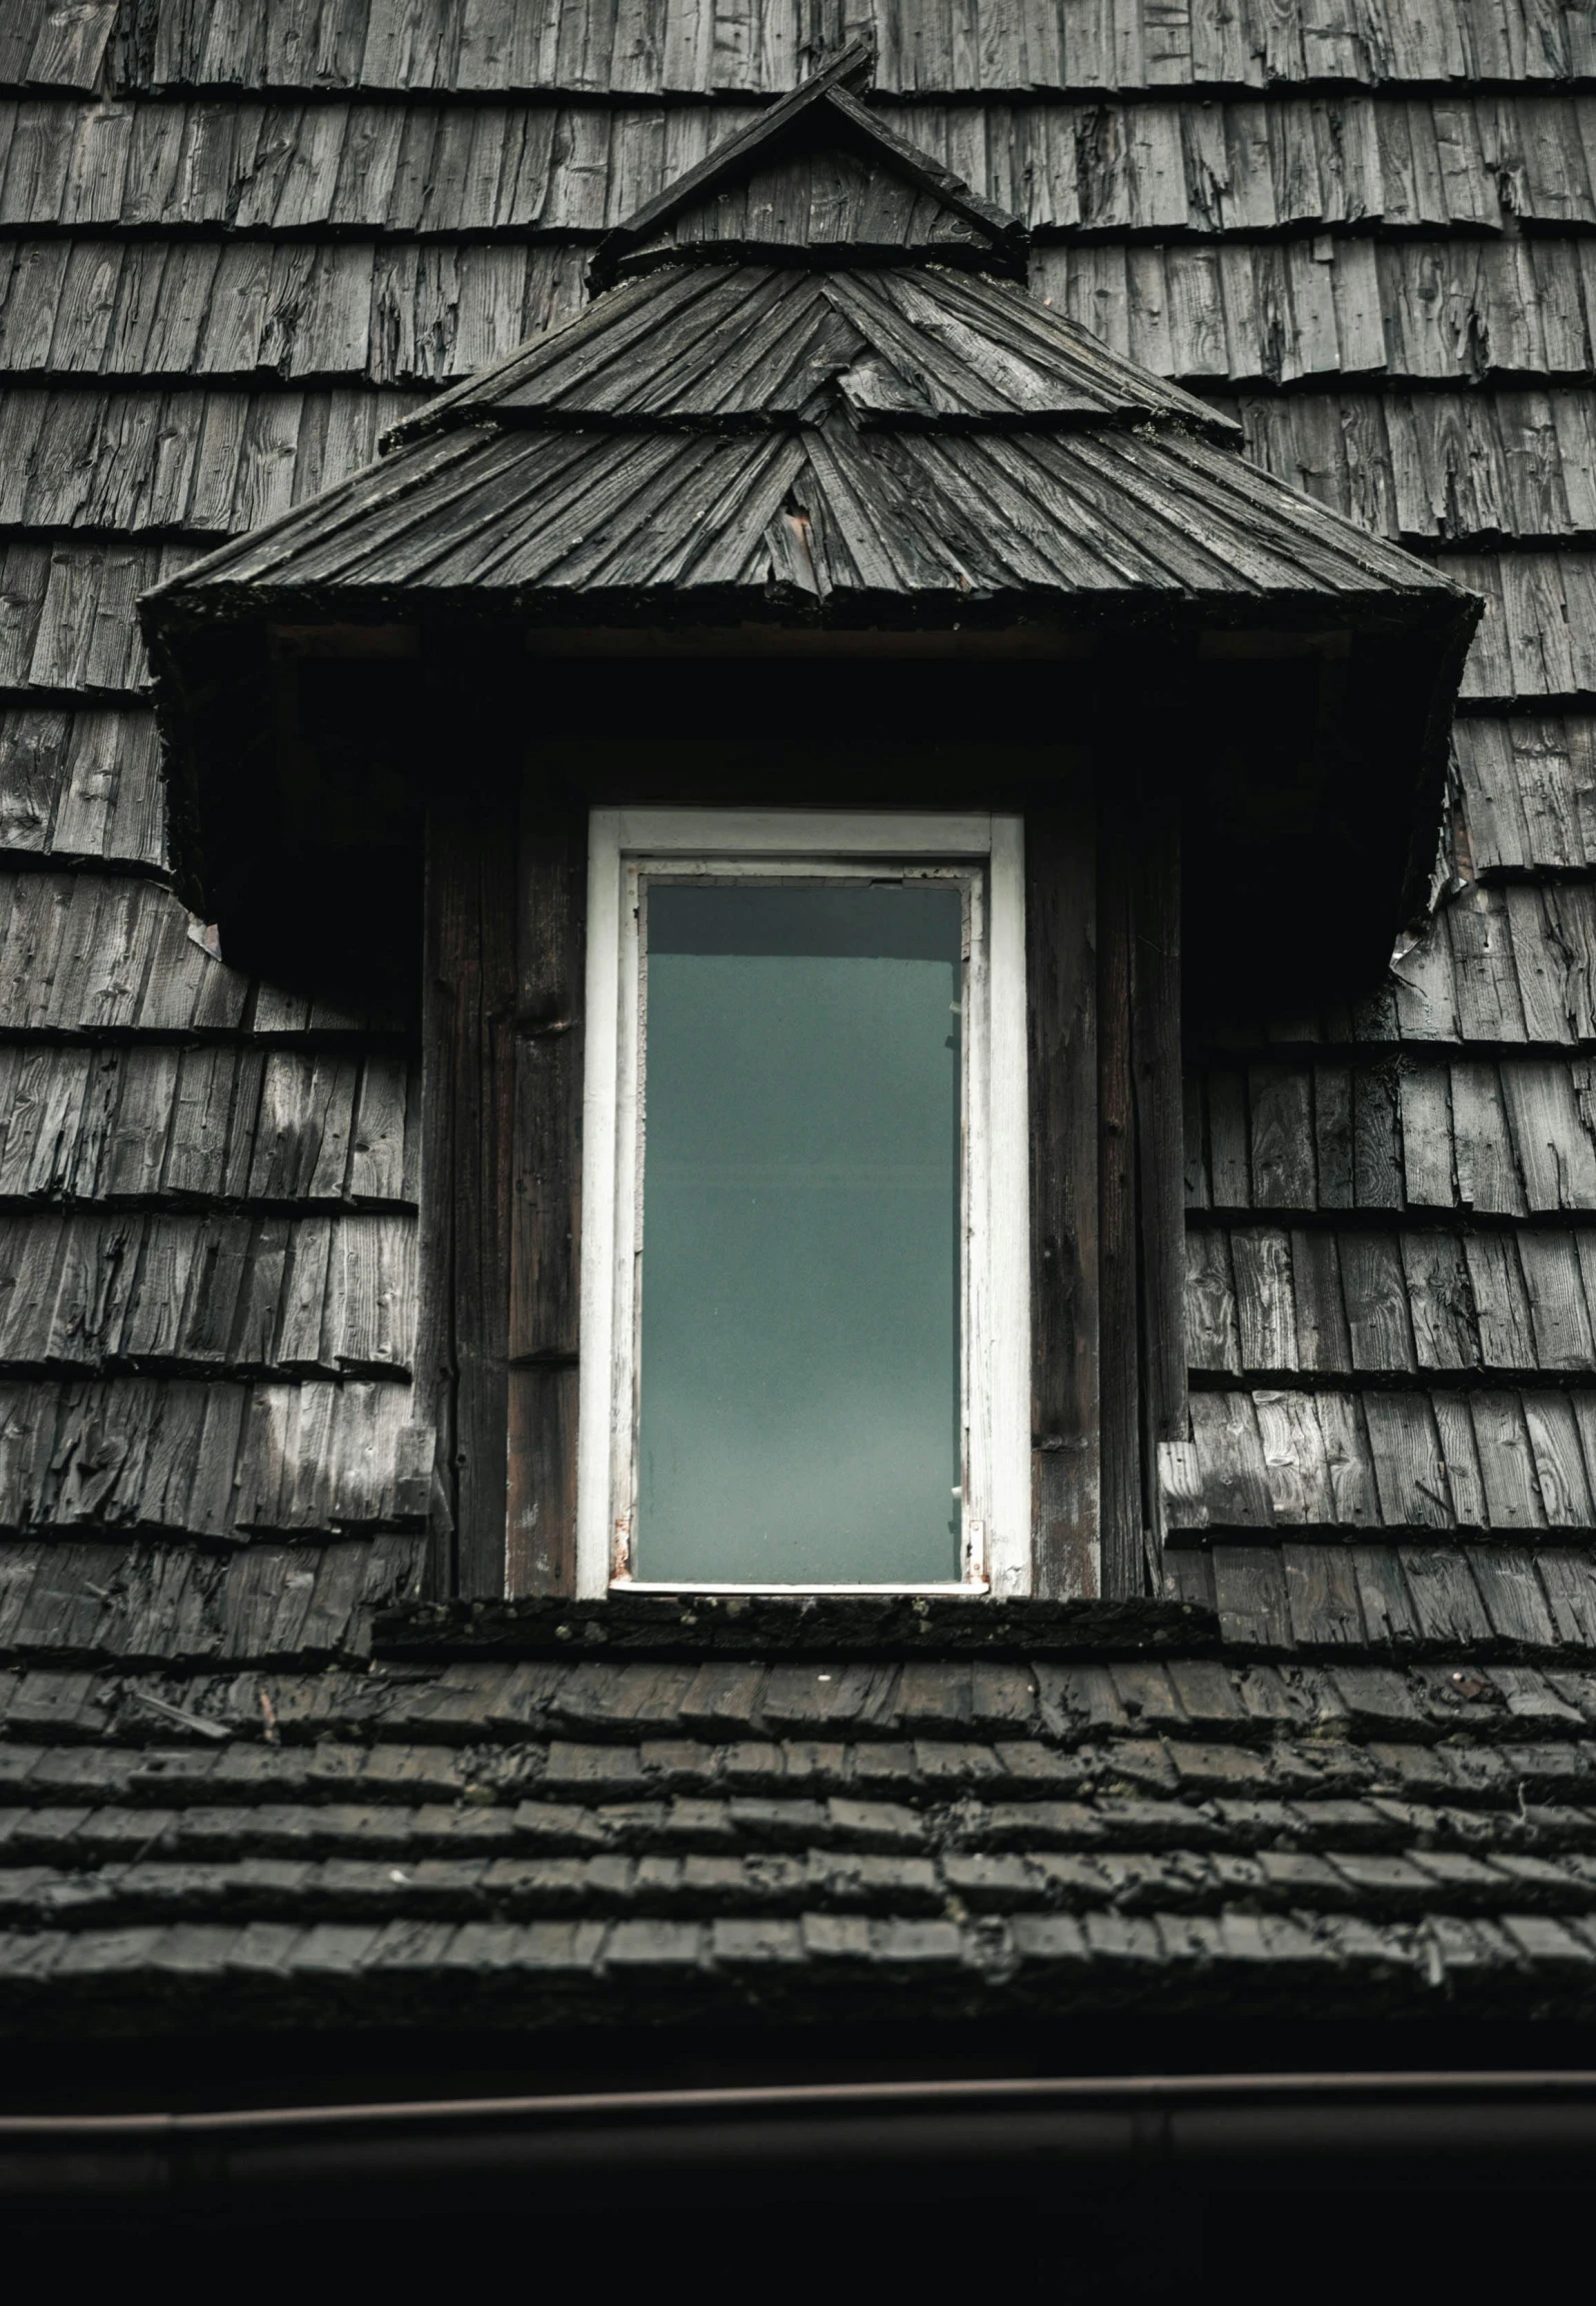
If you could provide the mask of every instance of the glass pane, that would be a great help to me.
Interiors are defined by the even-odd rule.
[[[756,1582],[926,1582],[958,1577],[961,1479],[959,1345],[961,892],[953,884],[654,883],[646,884],[647,1014],[638,1519],[633,1573],[642,1579]]]

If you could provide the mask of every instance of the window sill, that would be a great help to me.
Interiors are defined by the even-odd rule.
[[[610,1582],[609,1600],[635,1597],[663,1598],[691,1606],[702,1600],[776,1600],[786,1602],[816,1599],[857,1601],[887,1598],[936,1601],[983,1599],[991,1593],[986,1580],[919,1585],[900,1583],[858,1584],[766,1584],[719,1582],[696,1584],[672,1583],[617,1577]]]
[[[1214,1612],[1194,1604],[1148,1599],[1105,1601],[983,1600],[965,1593],[880,1596],[857,1593],[798,1596],[618,1593],[601,1600],[531,1599],[408,1603],[380,1612],[373,1633],[377,1656],[417,1661],[463,1657],[526,1658],[601,1654],[642,1658],[720,1656],[968,1656],[1120,1658],[1217,1649],[1219,1627]]]

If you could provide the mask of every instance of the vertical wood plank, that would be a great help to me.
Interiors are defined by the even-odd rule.
[[[1099,1020],[1103,1588],[1109,1596],[1161,1591],[1163,1580],[1159,1451],[1187,1439],[1180,936],[1180,798],[1177,772],[1191,718],[1190,659],[1180,644],[1160,653],[1125,640],[1106,646],[1099,668]],[[1125,725],[1123,698],[1137,698],[1135,717]]]
[[[1090,792],[1077,802],[1029,812],[1025,832],[1031,1155],[1030,1176],[1032,1291],[1032,1511],[1033,1591],[1048,1597],[1090,1596],[1098,1590],[1099,1503],[1098,1244],[1095,825]]]
[[[1130,988],[1141,1285],[1142,1365],[1149,1525],[1162,1537],[1155,1469],[1158,1444],[1186,1438],[1185,1235],[1180,998],[1180,910],[1178,802],[1165,777],[1153,774],[1144,783],[1146,805],[1139,814],[1128,866],[1132,930]]]
[[[544,1593],[569,1595],[575,1592],[579,1373],[575,1366],[517,1365],[510,1370],[508,1413],[508,1511],[505,1589],[509,1595]]]
[[[573,1593],[576,1575],[577,1416],[580,1289],[581,1137],[587,852],[587,814],[565,786],[534,767],[525,777],[521,813],[513,1234],[510,1290],[507,1591]]]
[[[437,1582],[463,1593],[488,1596],[504,1592],[509,1289],[516,1005],[516,796],[513,782],[461,772],[438,780],[428,812],[425,914],[421,1352],[417,1369],[433,1398],[442,1478],[454,1526],[441,1534]]]
[[[1130,827],[1106,791],[1099,821],[1097,991],[1099,1241],[1099,1377],[1101,1404],[1101,1582],[1105,1597],[1139,1594],[1143,1589],[1142,1432],[1137,1274],[1135,1118],[1131,1036],[1131,938]]]

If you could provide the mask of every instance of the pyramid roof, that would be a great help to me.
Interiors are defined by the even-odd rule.
[[[1266,606],[1291,614],[1416,602],[1466,617],[1468,598],[1448,577],[1241,461],[1231,420],[1075,327],[1021,287],[1025,229],[887,129],[864,102],[871,54],[860,42],[633,214],[597,251],[590,306],[393,429],[376,464],[275,522],[229,543],[147,598],[156,627],[277,603],[295,615],[384,616],[418,606],[663,615],[688,598],[698,614],[899,621],[967,612],[1101,617],[1125,606],[1183,603],[1254,622]]]

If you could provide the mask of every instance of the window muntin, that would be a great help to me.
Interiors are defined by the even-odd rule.
[[[1028,1576],[1028,1344],[1023,938],[1019,824],[1012,819],[669,811],[595,811],[591,826],[581,1430],[579,1446],[579,1589],[599,1594],[613,1582],[678,1589],[1025,1590]]]

